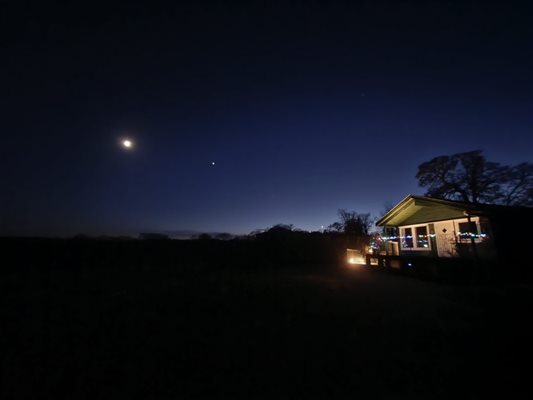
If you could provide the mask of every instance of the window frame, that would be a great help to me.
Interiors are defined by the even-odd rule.
[[[430,238],[431,236],[429,226],[429,224],[418,224],[414,225],[400,226],[400,249],[406,251],[432,251],[432,246]],[[428,247],[418,247],[416,232],[418,227],[425,227],[427,234],[427,238]],[[412,235],[412,241],[413,247],[404,247],[403,243],[405,243],[403,239],[405,235],[405,229],[411,229]]]

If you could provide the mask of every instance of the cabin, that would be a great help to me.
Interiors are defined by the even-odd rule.
[[[413,195],[409,195],[384,215],[376,224],[383,228],[386,255],[404,259],[432,258],[437,259],[467,259],[502,264],[518,264],[523,267],[530,262],[527,257],[526,248],[533,246],[533,242],[530,238],[530,232],[533,225],[533,208],[482,204],[474,204]]]

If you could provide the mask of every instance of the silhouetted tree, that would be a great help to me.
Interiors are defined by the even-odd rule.
[[[369,214],[360,214],[354,211],[348,211],[344,209],[339,209],[338,214],[340,221],[333,223],[329,225],[327,230],[331,232],[340,232],[351,235],[359,236],[363,236],[368,235],[369,231],[373,224],[373,221]]]
[[[294,237],[297,232],[292,229],[294,228],[292,224],[277,224],[263,232],[259,234],[262,238],[266,238],[276,240],[280,240],[289,238]]]
[[[216,239],[219,240],[229,240],[233,238],[234,236],[232,234],[223,232],[216,235]]]
[[[169,236],[164,234],[156,233],[140,233],[139,235],[139,239],[146,240],[168,240],[169,238]]]
[[[339,209],[338,213],[340,220],[329,225],[326,232],[332,233],[336,233],[344,235],[346,239],[346,246],[358,248],[364,251],[364,245],[368,244],[370,236],[369,233],[374,221],[370,216],[370,214],[360,214],[356,212]]]
[[[426,195],[432,197],[455,200],[471,203],[488,203],[510,205],[533,205],[533,164],[527,163],[522,163],[515,166],[503,166],[498,163],[487,161],[480,150],[454,154],[449,156],[439,156],[419,165],[416,177],[420,186],[427,188]]]
[[[504,183],[500,184],[503,186],[501,203],[508,205],[512,205],[533,206],[533,164],[529,163],[523,163],[513,166],[504,168],[501,174]]]

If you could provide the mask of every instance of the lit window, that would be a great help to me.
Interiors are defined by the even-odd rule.
[[[463,222],[458,224],[459,226],[459,234],[460,239],[466,239],[475,238],[479,236],[477,226],[475,222]]]
[[[402,228],[402,236],[401,238],[402,248],[413,248],[412,228]]]
[[[429,248],[429,244],[427,227],[425,226],[420,226],[415,228],[416,236],[416,247],[419,248]]]
[[[430,250],[431,248],[429,229],[427,225],[419,225],[421,226],[416,226],[401,228],[401,248],[405,249],[422,250]]]

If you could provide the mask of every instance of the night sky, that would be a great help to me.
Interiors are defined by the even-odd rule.
[[[395,203],[409,194],[423,194],[415,179],[418,164],[439,155],[481,149],[490,160],[510,164],[533,161],[533,9],[508,2],[439,2],[393,1],[345,2],[293,1],[182,3],[173,6],[127,2],[120,6],[107,3],[39,1],[3,5],[0,11],[1,49],[0,235],[30,235],[63,236],[79,233],[112,235],[173,230],[215,231],[242,234],[283,222],[307,230],[317,230],[336,221],[339,207],[378,216],[385,203]],[[135,143],[131,150],[120,146],[120,139],[128,137]]]

